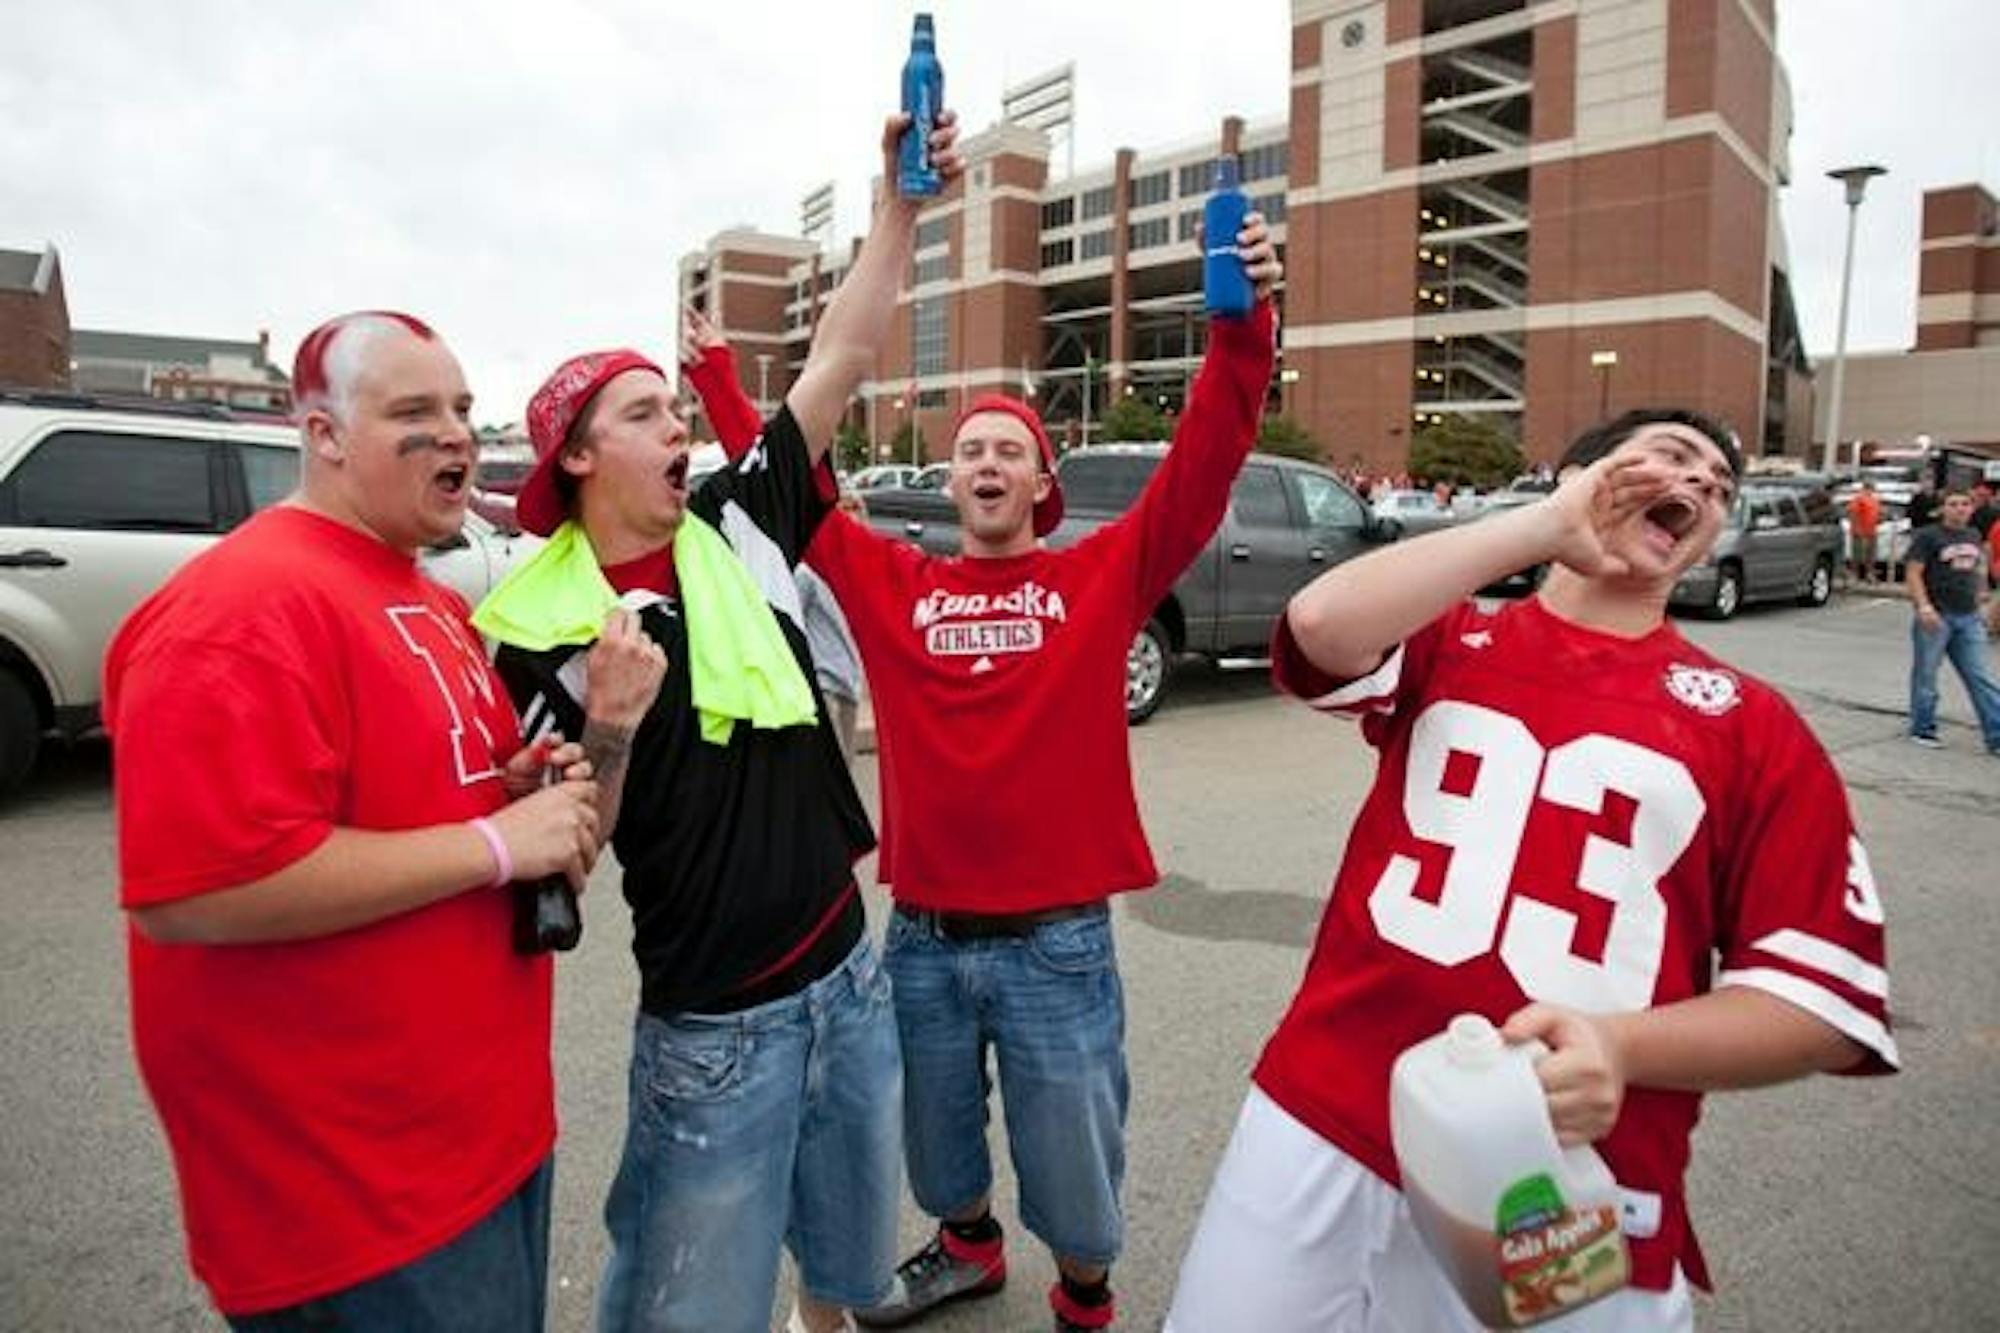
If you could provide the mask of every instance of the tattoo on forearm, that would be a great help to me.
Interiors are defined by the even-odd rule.
[[[635,729],[591,720],[586,722],[581,739],[586,759],[591,763],[593,775],[601,787],[612,785],[624,771]]]

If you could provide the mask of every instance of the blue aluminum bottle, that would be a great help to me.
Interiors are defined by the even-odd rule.
[[[1232,155],[1216,160],[1213,192],[1204,206],[1204,241],[1203,276],[1205,309],[1213,315],[1242,316],[1250,313],[1256,296],[1244,263],[1237,250],[1237,235],[1249,210],[1248,201],[1238,184],[1238,164]]]
[[[898,192],[905,197],[931,197],[941,193],[943,180],[931,163],[928,142],[943,105],[943,71],[936,56],[933,22],[930,13],[918,13],[914,19],[910,53],[903,68],[901,81],[902,109],[913,121],[903,133],[898,150]]]

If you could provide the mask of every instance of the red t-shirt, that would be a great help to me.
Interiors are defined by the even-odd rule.
[[[1212,321],[1209,352],[1167,456],[1131,511],[1071,547],[1004,558],[930,557],[840,514],[829,515],[807,553],[844,608],[872,685],[883,792],[879,876],[903,903],[924,909],[1006,914],[1086,902],[1154,884],[1158,877],[1137,813],[1123,704],[1127,653],[1134,635],[1217,526],[1256,428],[1274,356],[1269,305],[1249,319]]]
[[[1343,685],[1314,670],[1280,621],[1273,668],[1280,685],[1325,710],[1357,714],[1381,757],[1377,779],[1355,822],[1303,983],[1255,1071],[1255,1082],[1293,1116],[1394,1184],[1398,1179],[1388,1126],[1389,1072],[1396,1055],[1466,1011],[1500,1022],[1533,999],[1600,1014],[1664,1006],[1728,984],[1760,988],[1824,1020],[1871,1052],[1857,1073],[1892,1069],[1881,904],[1836,771],[1805,725],[1776,692],[1714,660],[1666,624],[1640,640],[1622,640],[1561,621],[1533,597],[1488,615],[1466,604],[1418,632],[1370,677]],[[1677,1264],[1704,1286],[1707,1279],[1686,1213],[1682,1183],[1700,1095],[1630,1086],[1613,1132],[1597,1145],[1623,1188],[1637,1285],[1665,1289]]]
[[[222,1310],[235,1315],[291,1305],[390,1270],[450,1240],[512,1193],[551,1150],[555,1132],[550,1054],[550,963],[512,952],[508,894],[474,890],[421,909],[325,938],[270,945],[160,945],[127,926],[134,1034],[140,1068],[166,1130],[178,1173],[192,1265]],[[180,572],[125,623],[107,654],[104,714],[113,736],[123,905],[131,909],[254,882],[311,853],[337,828],[400,830],[471,819],[504,805],[501,764],[519,745],[514,715],[457,595],[421,575],[411,559],[359,532],[293,507],[265,511]]]

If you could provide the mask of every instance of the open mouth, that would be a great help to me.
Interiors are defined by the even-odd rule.
[[[472,468],[467,464],[452,464],[440,469],[434,476],[434,482],[447,496],[455,498],[464,494],[469,486]]]
[[[690,456],[683,451],[667,467],[665,475],[670,486],[678,493],[685,494],[687,489],[690,466]]]
[[[1644,516],[1649,531],[1656,533],[1668,549],[1687,535],[1699,521],[1699,511],[1692,501],[1683,496],[1674,496],[1662,501],[1646,510]]]
[[[971,495],[977,501],[990,503],[1001,499],[1006,495],[1005,487],[998,482],[986,481],[975,484],[971,489]]]

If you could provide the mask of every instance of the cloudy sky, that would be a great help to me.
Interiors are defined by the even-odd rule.
[[[642,0],[302,0],[274,5],[235,0],[1,0],[9,51],[0,65],[0,248],[59,247],[76,326],[244,339],[267,327],[281,362],[317,319],[343,309],[389,304],[430,318],[461,353],[485,421],[513,420],[539,377],[568,352],[629,341],[670,352],[677,258],[726,224],[793,229],[799,197],[824,180],[836,181],[842,234],[861,226],[881,115],[893,107],[912,5],[874,0],[740,0],[701,6]],[[1780,0],[1781,43],[1795,93],[1794,182],[1784,202],[1802,319],[1814,351],[1832,348],[1845,211],[1824,169],[1860,160],[1889,165],[1861,213],[1850,349],[1904,347],[1912,339],[1920,190],[1974,179],[2000,191],[2000,89],[1989,63],[2000,42],[2000,5],[1991,0]],[[1285,113],[1290,9],[1278,0],[1202,6],[1203,27],[1169,20],[1181,8],[1142,0],[935,0],[948,100],[974,129],[996,120],[1002,87],[1066,61],[1077,66],[1077,165],[1097,166],[1121,143],[1142,147],[1209,134],[1227,112],[1272,119]]]

